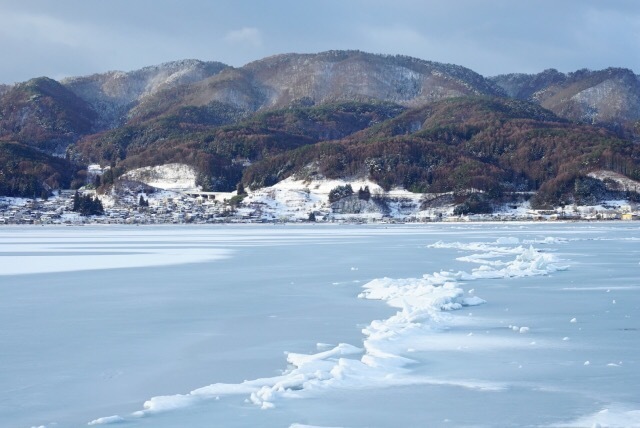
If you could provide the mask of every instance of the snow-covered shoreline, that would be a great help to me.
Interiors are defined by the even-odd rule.
[[[491,214],[454,215],[455,204],[448,204],[432,207],[425,207],[425,195],[399,190],[385,192],[373,190],[371,200],[362,200],[355,195],[333,203],[328,202],[328,188],[352,183],[331,181],[311,191],[302,181],[290,188],[280,183],[274,187],[252,191],[240,198],[234,193],[208,193],[195,190],[184,191],[157,190],[152,193],[133,190],[121,195],[97,195],[104,207],[104,215],[83,216],[73,210],[73,192],[61,193],[47,200],[0,197],[0,225],[28,224],[39,225],[120,224],[197,224],[234,223],[379,223],[486,222],[539,221],[567,221],[634,220],[638,218],[637,207],[625,200],[609,201],[596,206],[575,206],[542,211],[532,210],[526,202],[499,207]],[[355,191],[369,186],[363,182]],[[149,206],[140,206],[140,200],[144,201]]]
[[[345,179],[329,179],[318,177],[309,181],[290,177],[271,186],[258,189],[246,189],[239,185],[238,190],[231,192],[206,192],[197,186],[197,172],[192,166],[176,163],[133,170],[121,176],[109,191],[99,194],[89,188],[80,189],[86,196],[99,199],[104,209],[104,215],[84,216],[72,211],[74,191],[60,191],[48,200],[0,197],[0,224],[129,224],[284,223],[307,222],[334,223],[449,222],[491,221],[592,220],[638,219],[640,211],[637,204],[627,200],[611,200],[588,206],[573,205],[544,210],[533,210],[528,202],[531,192],[523,192],[512,195],[513,202],[493,205],[477,211],[492,213],[478,215],[460,208],[466,193],[414,193],[401,188],[386,190],[371,180],[361,178]],[[593,177],[617,182],[626,189],[635,189],[633,181],[608,171],[600,171]],[[94,182],[109,169],[92,164],[89,169],[90,181]]]

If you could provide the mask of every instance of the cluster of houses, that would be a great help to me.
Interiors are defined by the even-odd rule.
[[[73,210],[74,191],[63,191],[48,200],[38,199],[0,198],[0,224],[43,224],[163,224],[253,222],[301,222],[305,221],[366,223],[373,222],[423,222],[442,221],[446,222],[491,221],[614,220],[638,220],[638,212],[630,204],[602,209],[589,208],[575,209],[505,211],[491,214],[456,216],[445,211],[428,213],[422,212],[397,212],[393,215],[342,214],[338,212],[332,212],[329,206],[313,215],[300,209],[275,215],[264,211],[265,203],[234,203],[233,193],[219,194],[200,192],[164,192],[151,196],[135,192],[123,193],[116,198],[101,196],[104,207],[104,215],[83,216]]]
[[[65,211],[65,207],[53,201],[45,201],[36,199],[30,200],[17,200],[16,198],[6,199],[0,198],[0,224],[25,224],[52,223],[61,217]]]
[[[201,197],[193,197],[186,195],[181,195],[145,200],[149,204],[140,205],[139,201],[127,200],[121,200],[116,203],[109,203],[108,198],[103,201],[104,209],[104,215],[83,216],[73,211],[73,192],[63,192],[47,200],[38,199],[0,198],[0,224],[64,224],[68,225],[85,224],[167,224],[223,222],[228,220],[232,213],[232,208],[226,204],[213,201],[206,201]]]

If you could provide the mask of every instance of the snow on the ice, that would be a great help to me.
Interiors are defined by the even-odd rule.
[[[516,245],[520,243],[520,240],[516,237],[500,237],[502,238],[498,238],[496,241],[497,244],[504,244],[508,245],[510,244],[514,244]]]
[[[441,380],[434,377],[417,376],[411,369],[413,361],[406,353],[431,350],[474,350],[507,347],[525,347],[535,343],[516,338],[511,339],[473,334],[464,335],[448,331],[446,335],[441,332],[461,323],[451,312],[468,306],[482,305],[484,300],[463,290],[464,283],[480,279],[496,279],[544,275],[564,269],[553,254],[540,252],[532,246],[521,246],[517,239],[501,239],[488,243],[435,243],[432,248],[454,248],[467,251],[480,252],[470,257],[475,262],[483,265],[468,272],[439,271],[416,278],[395,279],[379,278],[366,283],[359,297],[374,300],[381,300],[399,311],[387,319],[373,321],[361,331],[364,336],[362,347],[342,343],[330,348],[325,344],[317,344],[319,352],[312,354],[287,353],[287,361],[290,366],[282,375],[245,381],[237,384],[215,383],[184,394],[152,397],[144,403],[143,409],[131,415],[138,417],[187,407],[206,400],[213,400],[226,395],[248,395],[248,401],[265,410],[276,407],[279,400],[319,394],[332,389],[357,389],[417,384],[449,385],[482,390],[501,390],[505,387],[501,383],[451,379]],[[513,327],[516,332],[527,333],[530,327]],[[488,261],[488,259],[502,257],[500,261]],[[518,245],[505,248],[501,245]]]
[[[330,344],[326,343],[317,343],[316,346],[317,350],[320,351],[325,351],[333,348],[335,345]]]
[[[92,421],[87,424],[91,426],[96,425],[112,424],[117,423],[124,422],[124,418],[120,417],[122,416],[115,415],[114,416],[104,417],[99,418]]]
[[[8,242],[0,243],[0,276],[7,275],[64,272],[90,270],[174,265],[217,260],[230,257],[233,250],[209,246],[186,248],[180,235],[166,235],[167,242],[163,246],[143,241],[129,242],[123,245],[104,242],[98,249],[91,244],[76,238],[76,234],[69,230],[58,230],[48,234],[20,235],[20,243]],[[64,233],[67,240],[61,243],[56,237]],[[24,255],[22,249],[28,249],[32,254]],[[127,235],[135,239],[135,235],[128,233]],[[73,255],[73,257],[61,257],[66,255]],[[114,232],[115,236],[120,232]]]
[[[640,410],[633,410],[614,408],[611,408],[602,410],[590,415],[582,417],[573,421],[551,425],[552,427],[563,428],[583,427],[604,428],[636,428],[640,427]]]
[[[457,260],[474,263],[481,264],[479,268],[474,269],[470,275],[463,272],[458,273],[458,279],[471,280],[480,278],[489,279],[495,279],[515,277],[522,277],[544,275],[564,270],[568,267],[557,264],[557,259],[553,254],[540,252],[531,245],[527,247],[520,246],[516,247],[505,247],[497,246],[487,243],[445,243],[440,241],[428,246],[432,248],[449,248],[470,251],[479,251],[479,253],[457,258]],[[493,260],[487,259],[499,258],[508,255],[516,255],[516,259],[511,261]],[[502,267],[496,270],[495,267]]]
[[[300,367],[304,365],[308,365],[316,361],[323,360],[333,357],[343,356],[346,355],[361,354],[363,350],[348,344],[339,344],[339,345],[329,350],[315,354],[308,355],[310,354],[288,353],[287,356],[287,361],[294,366]]]

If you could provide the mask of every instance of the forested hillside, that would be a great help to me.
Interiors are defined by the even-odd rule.
[[[317,174],[332,178],[348,176],[368,176],[385,188],[400,186],[415,192],[436,192],[480,190],[493,199],[500,199],[508,193],[541,190],[536,198],[538,205],[552,205],[566,203],[573,198],[576,179],[583,179],[589,171],[602,168],[622,173],[636,180],[640,179],[640,146],[621,139],[606,129],[571,123],[532,103],[500,98],[459,98],[439,102],[407,111],[395,118],[341,140],[309,146],[261,161],[247,168],[244,178],[245,185],[256,187],[272,184],[294,174],[311,176]]]
[[[64,159],[53,157],[21,144],[13,142],[0,142],[0,195],[11,196],[42,197],[47,197],[52,189],[70,188],[74,176],[78,178],[76,168]]]
[[[607,189],[584,178],[594,170],[605,169],[639,180],[640,83],[633,71],[613,68],[599,71],[581,70],[566,74],[551,69],[536,75],[514,74],[486,78],[466,68],[402,56],[375,55],[357,51],[330,51],[317,54],[289,54],[270,57],[236,68],[219,63],[193,60],[177,61],[130,72],[111,72],[56,81],[44,77],[0,88],[0,141],[6,141],[1,166],[4,177],[2,193],[29,196],[40,189],[82,185],[87,164],[110,165],[115,176],[139,167],[183,163],[196,168],[199,186],[206,190],[232,191],[239,183],[252,188],[271,185],[287,177],[369,178],[387,189],[399,186],[414,192],[481,192],[483,197],[497,202],[519,192],[539,192],[532,201],[539,206],[567,203],[586,191],[603,194]]]

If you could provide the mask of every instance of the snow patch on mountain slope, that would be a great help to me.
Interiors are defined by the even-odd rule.
[[[411,217],[431,217],[435,213],[420,210],[423,195],[402,189],[393,189],[387,192],[376,183],[363,179],[344,180],[340,179],[325,179],[309,181],[299,180],[290,177],[272,186],[249,192],[238,211],[241,217],[259,218],[263,220],[281,220],[292,221],[307,220],[310,213],[326,220],[380,220],[385,217],[404,219]],[[355,194],[334,203],[329,203],[329,194],[332,189],[350,184]],[[358,200],[358,190],[368,187],[371,195],[371,201]]]
[[[135,106],[147,97],[166,89],[199,81],[205,79],[218,73],[227,66],[221,63],[192,60],[180,60],[147,67],[129,72],[114,71],[86,76],[72,77],[61,80],[62,84],[88,103],[97,112],[99,117],[97,125],[99,129],[108,129],[121,126],[126,118],[135,113]]]
[[[185,164],[173,163],[159,166],[138,168],[130,171],[123,175],[123,178],[135,181],[139,181],[151,186],[162,189],[181,190],[193,189],[196,188],[196,170],[192,167]]]
[[[243,207],[239,211],[243,214],[257,213],[264,220],[306,220],[311,212],[324,216],[331,214],[331,208],[328,199],[329,192],[336,187],[350,184],[355,192],[368,186],[372,195],[384,193],[383,189],[378,185],[370,181],[361,179],[352,181],[338,180],[319,180],[309,181],[297,180],[291,177],[281,181],[273,186],[260,189],[250,192],[243,202]]]
[[[594,171],[588,174],[589,177],[595,178],[603,181],[607,179],[612,180],[617,183],[621,190],[627,191],[631,191],[640,192],[640,182],[631,179],[621,174],[612,171],[604,170],[597,170],[599,171]]]
[[[281,190],[307,190],[315,195],[322,196],[328,198],[329,192],[336,187],[350,184],[355,192],[361,187],[363,188],[368,186],[372,194],[383,193],[384,191],[381,187],[372,181],[359,179],[348,181],[340,179],[332,179],[308,181],[296,180],[290,177],[276,184],[271,188]]]

